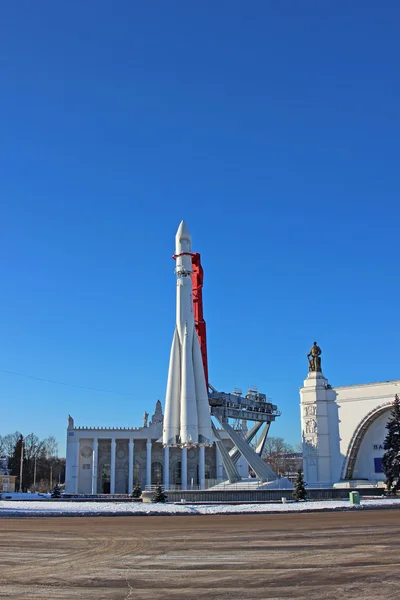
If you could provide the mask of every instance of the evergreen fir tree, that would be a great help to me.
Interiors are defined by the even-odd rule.
[[[9,466],[10,474],[17,477],[16,482],[15,489],[16,491],[20,489],[20,480],[19,482],[21,454],[23,453],[23,437],[20,433],[15,441],[14,448],[12,454],[9,459]],[[25,484],[24,474],[25,476],[25,469],[23,469],[23,481]]]
[[[400,401],[398,395],[396,394],[390,416],[387,425],[386,423],[387,434],[384,443],[384,448],[385,452],[382,459],[382,465],[386,478],[387,491],[390,493],[396,493],[400,488]]]
[[[303,473],[301,469],[299,469],[298,472],[297,478],[295,482],[293,496],[296,502],[301,501],[305,501],[307,498],[306,485],[307,485],[304,481]]]
[[[131,496],[133,498],[140,498],[142,493],[142,490],[139,484],[137,483],[136,483],[132,491]]]
[[[61,491],[58,485],[56,485],[52,491],[51,494],[51,498],[61,498]]]
[[[164,503],[167,501],[167,497],[163,490],[161,485],[159,483],[156,488],[153,496],[152,501],[156,503]]]

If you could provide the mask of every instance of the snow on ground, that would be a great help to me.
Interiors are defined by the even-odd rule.
[[[11,492],[13,493],[6,492],[2,492],[2,496],[4,499],[27,500],[45,500],[51,498],[51,494],[49,493],[23,492]],[[0,497],[1,498],[1,493]]]
[[[211,488],[213,491],[218,490],[230,491],[243,490],[249,490],[251,491],[256,490],[279,489],[293,489],[293,485],[287,478],[283,477],[273,481],[261,483],[259,479],[253,478],[242,478],[239,482],[231,483],[227,480],[221,482],[215,485]]]
[[[17,502],[13,501],[0,501],[0,517],[83,516],[144,515],[191,515],[218,514],[296,512],[345,509],[356,510],[364,508],[400,508],[400,499],[370,499],[361,501],[360,507],[351,505],[348,500],[291,503],[283,504],[278,503],[268,504],[246,504],[234,505],[220,504],[206,505],[172,504],[134,503],[129,502],[113,503],[80,502],[34,501]]]

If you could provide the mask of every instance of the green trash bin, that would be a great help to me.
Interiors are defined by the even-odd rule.
[[[355,505],[360,505],[360,496],[359,492],[355,491],[349,492],[350,504]]]

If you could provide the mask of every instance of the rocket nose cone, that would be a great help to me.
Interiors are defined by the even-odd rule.
[[[180,224],[176,234],[176,238],[182,240],[186,240],[191,241],[191,235],[187,225],[185,221],[183,219]]]

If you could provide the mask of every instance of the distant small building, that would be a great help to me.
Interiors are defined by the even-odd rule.
[[[15,488],[16,476],[11,476],[8,467],[8,456],[0,456],[0,493],[4,493],[8,492],[11,493],[15,492]]]
[[[283,454],[281,458],[282,462],[282,468],[279,473],[279,476],[287,478],[289,481],[293,482],[297,479],[298,471],[303,469],[303,456],[302,452],[289,452]]]

